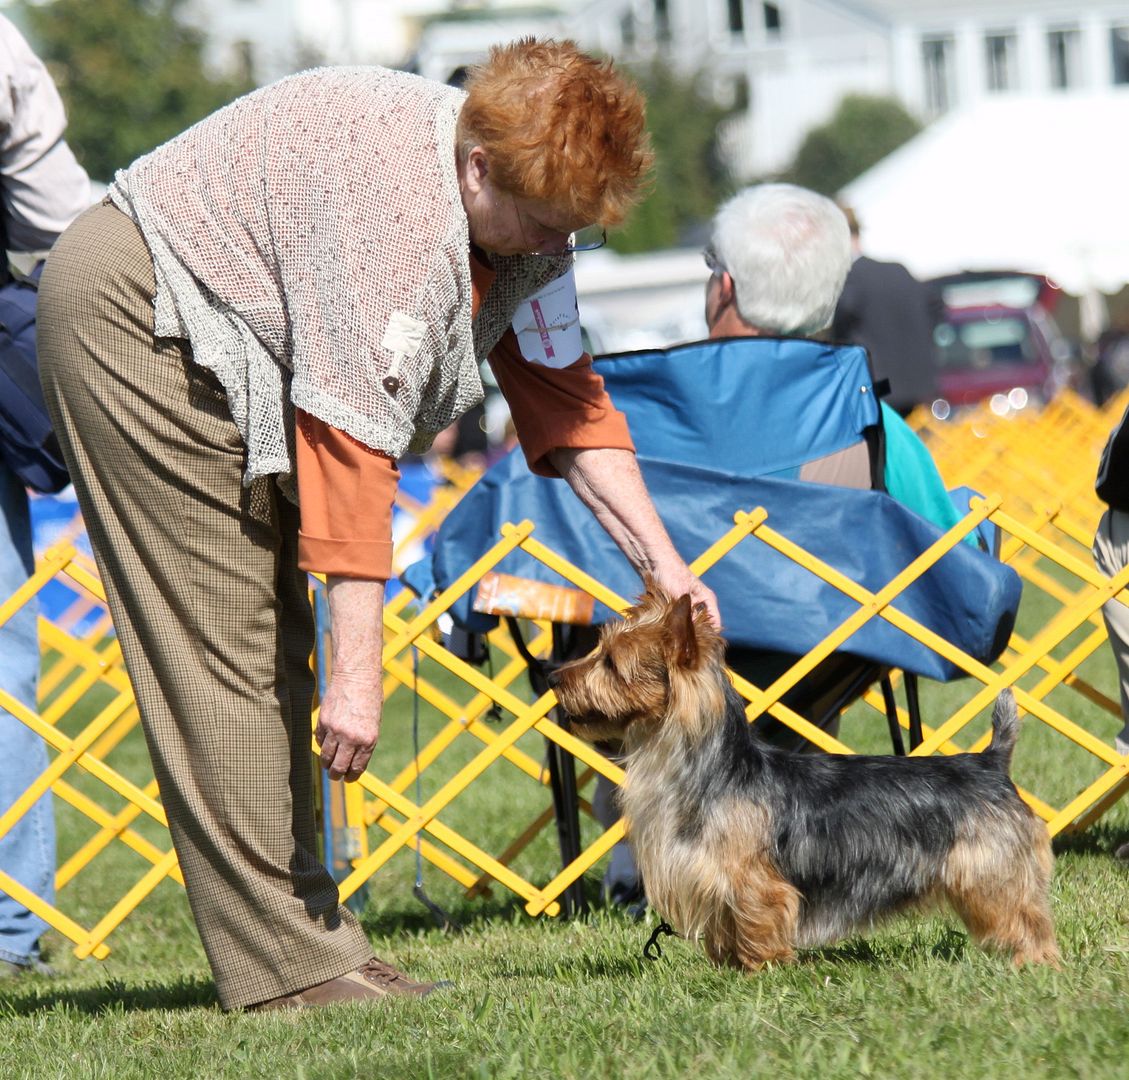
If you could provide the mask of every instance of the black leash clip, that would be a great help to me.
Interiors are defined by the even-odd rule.
[[[663,951],[658,939],[660,935],[677,936],[676,932],[666,921],[661,921],[652,933],[643,950],[643,954],[646,959],[653,961],[660,959],[663,955]]]

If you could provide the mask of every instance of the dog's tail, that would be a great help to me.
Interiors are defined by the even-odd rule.
[[[992,738],[987,750],[996,756],[1001,767],[1006,771],[1010,768],[1012,753],[1018,737],[1020,726],[1014,695],[1010,689],[1005,689],[997,696],[992,715]]]

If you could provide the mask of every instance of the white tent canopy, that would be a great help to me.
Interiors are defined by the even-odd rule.
[[[847,186],[841,197],[858,213],[864,250],[873,258],[900,261],[921,278],[963,270],[1021,270],[1046,274],[1067,292],[1082,296],[1116,292],[1129,281],[1129,90],[1100,93],[1065,93],[1043,96],[1002,96],[947,115]]]

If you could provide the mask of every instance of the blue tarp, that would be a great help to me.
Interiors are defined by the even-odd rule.
[[[691,560],[730,528],[735,510],[765,507],[771,527],[872,592],[879,590],[942,534],[934,526],[884,494],[790,480],[801,462],[853,443],[878,414],[862,350],[794,340],[742,339],[685,346],[663,352],[609,357],[596,362],[616,405],[628,415],[646,483],[679,552]],[[422,596],[445,587],[498,541],[503,523],[533,520],[537,539],[627,598],[637,596],[641,585],[624,557],[564,482],[533,476],[517,450],[492,467],[446,518],[438,533],[432,559],[418,562],[403,577]],[[703,576],[719,597],[725,634],[731,644],[798,654],[805,653],[858,608],[854,601],[755,538],[748,538]],[[1012,569],[962,543],[899,598],[896,607],[983,663],[994,660],[1006,643],[1020,598],[1020,580]],[[935,679],[948,680],[962,673],[940,656],[881,619],[872,619],[843,646],[850,652]],[[561,578],[519,550],[498,565],[500,571],[554,584]],[[486,630],[496,621],[473,612],[469,593],[451,611],[457,623],[468,630]],[[777,377],[793,366],[812,375],[797,398],[795,378]],[[612,613],[598,605],[596,621],[605,621]]]

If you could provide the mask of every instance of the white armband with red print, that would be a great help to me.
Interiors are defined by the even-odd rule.
[[[521,303],[512,322],[522,356],[528,361],[556,368],[567,367],[580,359],[584,352],[580,327],[574,271],[570,268],[567,273],[556,279]]]

